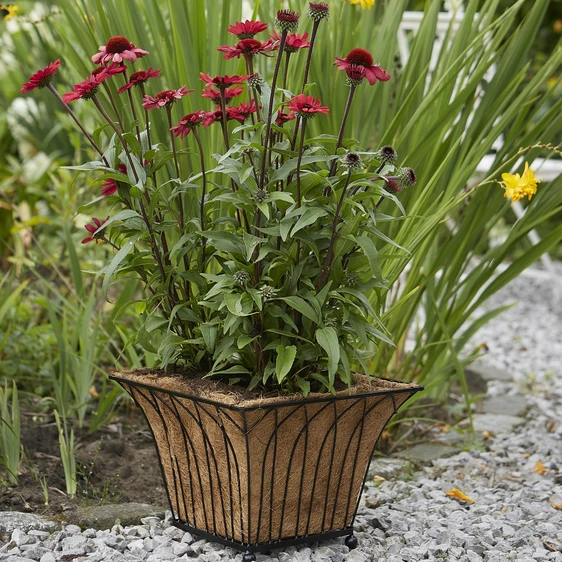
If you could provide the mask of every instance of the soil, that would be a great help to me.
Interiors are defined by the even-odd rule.
[[[19,482],[16,486],[8,485],[0,469],[0,511],[18,511],[38,513],[52,519],[72,519],[78,507],[113,503],[140,502],[166,507],[168,503],[163,484],[162,476],[152,436],[141,413],[132,407],[128,407],[109,425],[91,436],[86,429],[74,428],[77,475],[77,493],[75,498],[70,498],[66,493],[64,472],[59,453],[58,429],[54,418],[32,414],[22,415],[21,435],[24,455],[18,476]],[[45,504],[45,497],[41,483],[43,478],[48,487],[48,505]]]

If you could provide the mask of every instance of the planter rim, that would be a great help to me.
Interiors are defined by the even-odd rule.
[[[259,404],[241,405],[202,396],[174,390],[165,387],[138,381],[127,377],[126,374],[135,374],[134,370],[125,372],[114,372],[109,376],[110,380],[134,386],[162,392],[171,395],[225,408],[233,411],[246,412],[265,409],[276,409],[280,408],[305,405],[311,403],[321,403],[372,397],[377,396],[391,395],[406,393],[412,395],[424,389],[424,386],[413,383],[409,383],[395,379],[380,377],[359,375],[369,380],[373,379],[400,384],[402,387],[368,391],[350,392],[346,390],[339,391],[335,394],[323,393],[312,393],[306,398],[298,398],[299,394],[289,395],[282,395],[278,397],[271,397],[257,398],[253,400],[241,398],[240,402],[260,402]]]

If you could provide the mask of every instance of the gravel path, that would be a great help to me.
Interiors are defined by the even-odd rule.
[[[339,539],[317,545],[276,551],[270,556],[258,555],[258,561],[277,560],[284,562],[365,562],[369,561],[408,562],[423,560],[461,562],[479,561],[500,562],[562,561],[562,335],[562,286],[552,291],[552,282],[538,275],[519,278],[487,304],[487,309],[521,298],[521,302],[481,330],[474,339],[475,344],[485,342],[490,350],[485,359],[487,365],[510,373],[513,380],[492,379],[488,385],[488,399],[504,408],[503,416],[494,416],[494,412],[478,416],[478,445],[466,451],[427,462],[414,472],[410,463],[397,459],[373,464],[371,473],[356,522],[359,547],[351,552]],[[0,562],[68,562],[72,560],[94,562],[144,561],[148,562],[196,560],[204,562],[242,561],[242,554],[201,540],[170,526],[168,520],[146,517],[139,526],[117,527],[105,531],[83,530],[73,524],[52,533],[47,522],[28,523],[34,516],[26,516],[27,524],[19,523],[8,542],[0,547]],[[456,488],[475,501],[463,501],[447,496],[446,492]],[[0,531],[9,518],[14,516],[0,514]],[[527,411],[524,419],[509,408]]]

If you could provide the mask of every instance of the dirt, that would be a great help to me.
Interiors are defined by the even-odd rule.
[[[18,476],[19,483],[14,486],[8,484],[0,469],[0,511],[21,511],[38,513],[54,519],[71,519],[79,506],[90,506],[114,503],[141,502],[161,506],[168,505],[160,469],[152,436],[140,411],[130,408],[112,421],[110,425],[92,435],[86,429],[74,428],[77,475],[77,495],[73,499],[67,494],[63,467],[59,454],[58,430],[55,421],[48,416],[23,415],[21,432],[24,455]],[[45,481],[48,488],[48,501],[47,505],[41,480]]]

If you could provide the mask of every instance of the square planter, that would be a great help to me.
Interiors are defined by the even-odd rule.
[[[280,547],[348,535],[348,546],[354,546],[353,524],[370,460],[377,440],[390,418],[407,399],[422,388],[418,385],[359,375],[353,388],[333,394],[311,394],[306,399],[296,396],[250,399],[238,395],[228,387],[203,379],[138,372],[114,374],[111,378],[123,386],[143,412],[153,433],[175,526],[248,553],[247,560],[253,560],[253,554]]]

